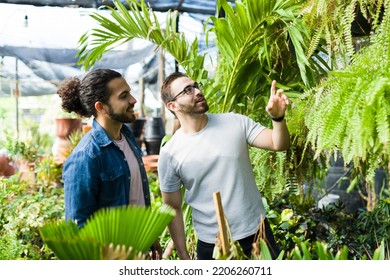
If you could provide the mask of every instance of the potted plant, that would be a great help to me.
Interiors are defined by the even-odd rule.
[[[76,130],[81,130],[82,128],[82,120],[77,114],[73,113],[67,113],[62,111],[56,118],[55,121],[56,132],[56,136],[62,139],[67,139],[72,132]]]

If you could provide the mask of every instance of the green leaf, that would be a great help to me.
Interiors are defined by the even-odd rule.
[[[46,224],[39,229],[43,240],[59,259],[102,259],[108,257],[102,253],[107,252],[110,246],[116,248],[123,248],[130,253],[127,255],[119,252],[119,255],[125,256],[130,259],[136,258],[139,253],[145,254],[172,220],[175,214],[174,210],[166,205],[164,205],[157,209],[132,206],[102,209],[96,212],[86,223],[83,228],[79,229],[75,223],[71,221],[52,222]],[[117,258],[117,253],[112,255]],[[128,251],[130,247],[132,250]]]

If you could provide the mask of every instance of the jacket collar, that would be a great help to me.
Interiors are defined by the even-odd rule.
[[[96,141],[99,145],[99,146],[104,147],[109,145],[114,142],[109,136],[102,126],[94,119],[93,118],[92,128],[93,126],[92,132],[91,130],[92,135]],[[121,133],[129,137],[131,136],[131,132],[130,128],[126,125],[124,124],[121,129]]]

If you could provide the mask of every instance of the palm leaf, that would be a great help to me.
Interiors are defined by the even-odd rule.
[[[385,244],[384,240],[382,240],[379,247],[374,251],[373,260],[384,260],[386,259],[385,252]]]
[[[282,80],[282,84],[295,83],[300,80],[309,85],[311,75],[307,75],[309,62],[305,54],[305,44],[308,34],[299,16],[302,5],[300,1],[281,0],[241,1],[235,1],[235,7],[225,0],[219,0],[217,9],[225,10],[225,17],[221,18],[217,16],[209,17],[215,26],[207,31],[215,34],[215,42],[220,52],[214,85],[219,91],[209,92],[208,96],[214,111],[234,111],[249,114],[241,109],[248,109],[245,104],[253,104],[259,108],[265,102],[263,97],[268,95],[269,84],[273,78]],[[298,75],[290,73],[297,73],[296,68],[300,69]],[[292,45],[287,45],[288,40]],[[286,76],[290,78],[285,80]]]
[[[86,69],[91,68],[95,63],[101,59],[103,54],[124,43],[136,38],[146,40],[164,49],[172,55],[183,67],[188,75],[197,80],[207,77],[207,71],[203,69],[204,55],[198,54],[198,44],[196,40],[190,44],[186,40],[184,34],[176,32],[177,18],[177,12],[173,11],[167,11],[166,16],[165,25],[163,29],[159,23],[156,15],[151,9],[147,7],[144,1],[130,0],[126,0],[129,11],[121,1],[114,1],[115,8],[111,7],[107,7],[110,11],[111,18],[109,18],[97,13],[90,15],[101,27],[87,32],[80,37],[78,48],[79,63]]]
[[[73,221],[50,222],[39,229],[43,240],[59,259],[105,259],[109,256],[116,258],[120,256],[130,259],[136,258],[139,253],[145,254],[174,217],[174,210],[166,205],[164,205],[158,209],[131,206],[114,208],[101,209],[94,214],[80,230]]]

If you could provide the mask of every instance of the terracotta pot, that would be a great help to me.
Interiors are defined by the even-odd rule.
[[[144,165],[146,171],[155,172],[157,171],[158,163],[158,161],[159,155],[145,155],[147,156],[143,156],[142,158]]]
[[[69,136],[73,131],[82,129],[82,121],[81,119],[73,118],[57,118],[56,121],[56,135],[59,137],[64,139],[69,137]]]
[[[3,176],[8,177],[12,175],[16,172],[16,168],[15,167],[11,165],[11,161],[10,161],[9,157],[1,155],[0,156],[0,176]]]

